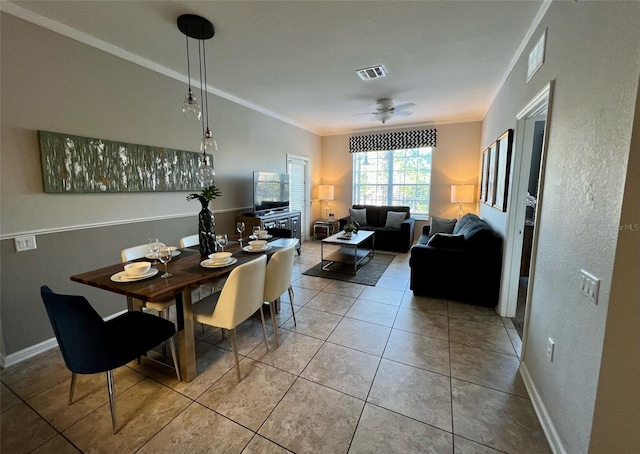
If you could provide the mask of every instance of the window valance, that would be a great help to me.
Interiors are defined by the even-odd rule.
[[[395,132],[378,134],[354,136],[349,138],[349,149],[350,153],[401,149],[405,149],[427,147],[436,147],[436,129],[419,130]]]

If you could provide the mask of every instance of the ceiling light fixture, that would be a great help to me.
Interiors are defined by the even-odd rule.
[[[183,111],[187,116],[196,118],[202,121],[202,137],[200,148],[203,153],[201,166],[198,168],[196,176],[201,184],[206,187],[210,186],[213,182],[215,175],[213,164],[213,152],[217,150],[217,144],[209,128],[206,63],[205,41],[212,38],[215,33],[214,25],[203,17],[190,14],[178,16],[177,24],[180,31],[186,36],[187,44],[187,60],[189,84],[188,94],[183,105]],[[202,109],[193,95],[191,88],[190,60],[188,43],[190,38],[196,39],[198,43],[198,53],[200,85],[202,106],[204,110],[204,117],[202,113]],[[211,153],[211,166],[208,162],[207,152]]]

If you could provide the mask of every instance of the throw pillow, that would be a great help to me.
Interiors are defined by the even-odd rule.
[[[460,249],[466,247],[466,241],[464,235],[456,235],[444,233],[435,233],[429,240],[427,244],[428,246],[446,248],[456,248]]]
[[[404,220],[406,216],[405,212],[388,211],[386,221],[385,228],[400,229],[401,224]]]
[[[430,231],[429,236],[430,238],[437,233],[444,233],[449,234],[453,233],[456,223],[456,219],[448,219],[440,218],[435,216],[431,216],[430,221]]]
[[[366,208],[359,209],[355,209],[351,208],[349,210],[350,216],[353,218],[351,219],[361,225],[367,225],[366,210]]]

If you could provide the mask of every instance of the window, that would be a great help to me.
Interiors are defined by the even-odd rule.
[[[416,148],[352,153],[353,165],[353,204],[382,205],[401,205],[410,207],[412,215],[425,216],[429,215],[432,147]]]

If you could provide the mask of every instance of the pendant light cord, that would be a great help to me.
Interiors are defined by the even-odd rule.
[[[204,97],[203,79],[202,48],[203,42],[199,41],[198,52],[199,54],[200,72],[201,98],[201,101],[203,104],[204,107],[208,104],[205,95]],[[205,129],[205,118],[202,118],[202,134],[204,139]],[[203,151],[204,154],[204,148]]]
[[[187,55],[187,59],[188,77],[188,81],[189,93],[191,93],[191,87],[190,68],[189,48],[189,40],[188,35],[185,34],[186,43]]]

